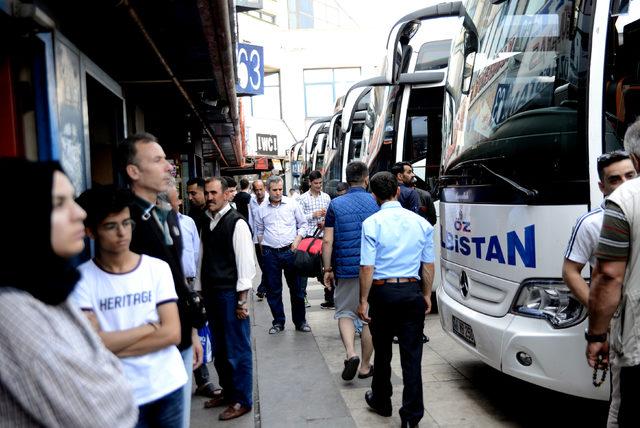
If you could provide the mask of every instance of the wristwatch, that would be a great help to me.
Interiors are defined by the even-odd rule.
[[[237,307],[240,307],[246,304],[248,302],[245,300],[240,300],[238,301],[237,302]]]
[[[323,273],[332,272],[333,270],[334,269],[330,266],[326,267],[323,267]]]
[[[587,329],[586,331],[585,329],[585,338],[588,343],[601,342],[606,342],[607,340],[607,333],[599,334],[590,334]]]

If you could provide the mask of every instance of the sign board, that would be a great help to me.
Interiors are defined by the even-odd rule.
[[[268,158],[256,158],[254,162],[254,167],[256,170],[260,170],[264,171],[269,170],[268,163]]]
[[[263,47],[249,44],[238,43],[237,62],[238,82],[236,85],[236,92],[240,95],[262,95],[264,92],[264,74]]]
[[[256,134],[256,138],[257,148],[256,153],[259,155],[269,155],[278,156],[278,150],[277,135],[263,134]]]

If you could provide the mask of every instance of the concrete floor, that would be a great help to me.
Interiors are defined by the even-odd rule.
[[[290,322],[282,333],[272,336],[266,334],[272,320],[266,301],[252,303],[252,339],[254,346],[254,407],[251,413],[233,421],[219,422],[217,416],[223,409],[203,409],[204,398],[193,397],[191,426],[195,428],[216,426],[235,427],[292,427],[321,426],[344,427],[392,427],[401,425],[398,411],[401,402],[402,384],[398,347],[394,347],[392,373],[394,414],[389,419],[379,416],[368,409],[363,396],[370,386],[371,379],[344,382],[340,377],[345,356],[332,310],[320,310],[319,304],[323,301],[322,287],[318,282],[310,280],[308,288],[309,300],[313,307],[307,309],[307,319],[313,330],[312,334],[296,332]],[[490,368],[458,345],[442,331],[437,315],[428,315],[426,323],[426,332],[431,340],[424,348],[422,368],[425,411],[420,427],[544,427],[567,426],[594,427],[605,426],[607,403],[576,398],[544,389],[518,380]],[[211,373],[215,377],[215,370],[211,366]]]

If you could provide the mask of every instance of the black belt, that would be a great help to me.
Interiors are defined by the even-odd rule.
[[[291,249],[291,244],[288,245],[280,248],[276,248],[267,246],[264,247],[269,249],[272,251],[277,252],[281,252],[290,251]]]

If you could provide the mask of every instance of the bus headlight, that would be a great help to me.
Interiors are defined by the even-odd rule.
[[[587,314],[587,310],[570,291],[564,282],[556,280],[533,279],[524,281],[519,292],[512,309],[513,313],[520,315],[545,319],[555,328],[566,328],[578,324],[584,320]]]

